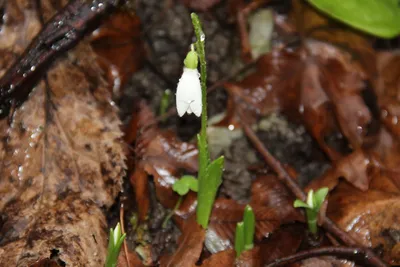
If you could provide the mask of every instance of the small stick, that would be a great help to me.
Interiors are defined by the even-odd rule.
[[[284,266],[306,259],[321,256],[335,256],[341,258],[347,259],[352,261],[356,261],[363,264],[363,266],[367,266],[386,267],[387,265],[377,259],[375,255],[372,255],[370,251],[361,248],[341,247],[323,247],[300,252],[283,258],[278,259],[273,262],[265,266],[268,267],[273,267]]]
[[[122,203],[120,206],[120,218],[121,231],[122,236],[125,232],[124,225],[124,206]],[[123,242],[124,249],[126,261],[127,261],[128,267],[132,267],[130,265],[130,261],[128,257],[128,251],[126,237]]]

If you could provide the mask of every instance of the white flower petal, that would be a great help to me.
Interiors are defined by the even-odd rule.
[[[199,74],[197,69],[192,69],[184,68],[182,76],[180,79],[177,87],[176,100],[178,115],[182,117],[186,112],[189,114],[193,113],[199,117],[202,111],[202,95],[200,82],[199,78]]]

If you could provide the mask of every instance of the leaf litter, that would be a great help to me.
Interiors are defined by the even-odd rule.
[[[227,155],[226,178],[213,210],[209,229],[205,232],[193,220],[197,194],[189,192],[165,229],[161,229],[160,215],[174,208],[179,197],[172,189],[173,183],[183,175],[196,174],[198,151],[192,139],[197,127],[189,117],[184,124],[171,117],[161,124],[155,114],[161,93],[171,85],[180,72],[181,57],[191,33],[163,33],[159,25],[165,17],[179,23],[188,11],[179,1],[165,1],[172,8],[166,13],[151,1],[139,4],[142,20],[152,23],[145,41],[151,48],[150,54],[143,55],[138,18],[119,12],[107,22],[100,33],[81,43],[64,58],[57,61],[22,106],[15,109],[11,118],[2,120],[1,218],[0,261],[10,265],[27,266],[102,266],[106,253],[107,224],[105,213],[114,203],[120,190],[126,161],[134,196],[123,200],[132,202],[138,216],[138,225],[125,222],[128,235],[128,249],[122,253],[118,266],[137,266],[139,258],[146,264],[166,266],[262,266],[297,253],[311,251],[308,259],[298,262],[297,266],[354,266],[352,259],[342,260],[341,254],[313,257],[312,247],[338,246],[340,241],[324,230],[320,241],[311,240],[304,225],[305,219],[301,211],[293,208],[294,195],[277,177],[252,147],[241,130],[244,124],[252,125],[267,148],[284,164],[284,168],[303,185],[312,180],[304,190],[330,187],[326,214],[362,246],[371,248],[390,265],[400,264],[399,180],[398,159],[398,55],[396,51],[376,51],[371,38],[329,19],[296,1],[290,6],[271,4],[275,31],[270,35],[271,51],[257,59],[252,70],[220,84],[219,89],[211,94],[211,116],[223,111],[224,117],[212,127],[214,131],[230,135],[230,129],[234,129],[232,139],[214,153]],[[235,71],[226,66],[242,66],[239,56],[243,33],[226,27],[240,21],[221,22],[221,17],[238,18],[242,1],[235,1],[237,6],[228,8],[223,1],[182,1],[186,6],[205,11],[204,17],[210,62],[221,62],[221,66],[210,64],[211,80],[215,82]],[[49,18],[62,4],[44,0],[41,9],[24,1],[6,3],[5,14],[13,14],[16,19],[2,25],[3,31],[9,33],[0,37],[3,73],[29,43],[41,27],[37,13]],[[232,244],[236,223],[242,220],[244,206],[248,203],[253,207],[256,217],[255,247],[236,260]],[[277,120],[302,130],[293,131],[294,139],[302,137],[307,142],[293,141],[285,129],[283,135],[274,135],[270,128],[262,128]],[[120,121],[110,93],[121,106],[122,119],[131,122],[125,128],[125,147],[121,141]],[[115,29],[123,19],[136,27],[131,33]],[[156,237],[181,231],[181,236],[172,243]],[[217,42],[234,47],[235,53],[218,52]],[[241,153],[231,153],[238,143],[251,159],[243,161]],[[131,54],[130,64],[121,54]],[[153,56],[162,52],[168,59]],[[149,59],[143,69],[143,57]]]

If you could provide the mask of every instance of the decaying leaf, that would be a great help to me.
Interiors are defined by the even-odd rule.
[[[181,236],[179,239],[179,243],[178,247],[173,255],[169,256],[165,256],[161,259],[160,266],[169,267],[177,266],[178,267],[193,267],[199,259],[203,246],[205,235],[205,231],[196,221],[193,215],[185,225]]]
[[[30,266],[36,262],[57,257],[58,263],[70,266],[103,266],[106,255],[107,237],[107,225],[103,211],[111,206],[121,187],[121,180],[124,174],[124,156],[120,139],[122,135],[119,129],[120,122],[116,110],[111,104],[107,86],[100,76],[101,70],[95,63],[94,53],[85,41],[64,58],[54,63],[46,77],[33,91],[26,102],[20,107],[16,109],[9,123],[7,119],[0,121],[1,134],[0,207],[1,216],[0,261],[2,266]],[[13,55],[21,53],[40,28],[39,18],[41,14],[47,19],[55,13],[55,7],[60,7],[67,1],[41,1],[42,9],[31,1],[6,1],[4,11],[6,16],[13,18],[2,25],[2,32],[8,33],[0,36],[1,62],[1,74],[16,59]]]
[[[392,265],[396,265],[400,263],[399,245],[400,241],[397,237],[400,232],[400,219],[398,215],[400,212],[400,191],[395,192],[386,191],[378,190],[372,187],[366,192],[361,191],[342,181],[331,194],[329,198],[329,203],[327,211],[327,215],[337,223],[340,227],[348,232],[362,244],[365,246],[382,249],[383,254],[383,258]],[[373,178],[383,182],[386,178],[382,176],[378,176]]]
[[[261,176],[255,180],[252,186],[252,198],[249,204],[252,208],[255,214],[256,220],[255,242],[259,242],[264,238],[269,236],[276,229],[283,224],[295,221],[302,221],[303,217],[298,210],[293,208],[293,203],[294,199],[276,177],[272,176]],[[212,214],[210,218],[210,223],[209,228],[206,234],[206,247],[213,253],[232,247],[236,225],[239,222],[243,220],[243,212],[245,205],[240,205],[232,199],[219,199],[216,200]]]
[[[163,206],[172,209],[174,206],[179,196],[172,190],[172,186],[176,180],[180,178],[180,175],[191,173],[197,171],[197,157],[198,151],[194,144],[179,141],[175,134],[170,131],[163,131],[158,128],[154,115],[148,106],[140,102],[136,122],[137,120],[138,137],[135,145],[136,157],[135,172],[131,175],[131,180],[136,192],[136,198],[139,203],[148,203],[147,184],[147,177],[143,175],[143,171],[154,177],[154,181],[156,188],[156,194],[158,199]],[[147,212],[142,209],[148,209],[148,204],[139,207],[139,213],[143,220]],[[186,170],[188,173],[180,173],[181,170]]]
[[[110,91],[113,92],[114,98],[118,99],[122,94],[121,90],[134,72],[141,68],[144,60],[145,53],[143,44],[140,37],[141,33],[140,31],[141,27],[139,18],[127,12],[117,12],[111,16],[108,20],[104,22],[102,26],[92,34],[91,43],[94,50],[98,55],[97,61],[105,73],[110,85]]]
[[[224,266],[234,266],[235,258],[236,255],[234,250],[232,249],[228,249],[214,254],[209,258],[205,260],[201,266],[205,267]]]

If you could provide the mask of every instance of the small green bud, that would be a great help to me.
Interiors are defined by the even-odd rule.
[[[198,63],[198,57],[197,53],[193,50],[192,50],[190,51],[189,51],[184,61],[184,64],[186,68],[193,69],[197,69]]]

